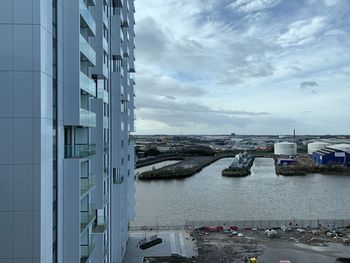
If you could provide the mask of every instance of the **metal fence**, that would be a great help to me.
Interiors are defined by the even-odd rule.
[[[241,229],[251,229],[256,228],[256,229],[279,228],[282,226],[287,226],[291,228],[318,228],[322,227],[337,228],[341,228],[350,227],[350,219],[315,219],[307,220],[309,219],[298,220],[293,219],[289,220],[237,220],[229,221],[231,220],[223,221],[186,221],[185,225],[170,226],[172,225],[165,226],[161,226],[157,225],[153,226],[130,226],[129,229],[131,231],[157,231],[178,230],[182,230],[195,229],[203,227],[223,226],[229,228],[227,227],[233,226],[237,227]]]
[[[132,231],[160,231],[177,230],[182,230],[186,229],[186,225],[172,226],[168,225],[170,226],[129,226],[129,230]]]
[[[282,226],[287,226],[291,228],[312,228],[327,227],[342,228],[350,226],[350,219],[313,219],[309,220],[307,219],[299,220],[291,219],[289,220],[249,220],[219,221],[190,221],[186,222],[186,226],[193,229],[202,227],[207,226],[235,226],[239,228],[255,228],[259,229],[274,228],[279,228]]]

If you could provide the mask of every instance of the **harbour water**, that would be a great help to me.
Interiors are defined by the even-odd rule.
[[[268,158],[257,158],[251,170],[251,176],[239,178],[221,177],[221,171],[232,163],[232,157],[220,160],[205,168],[199,173],[191,177],[181,180],[136,181],[136,219],[131,224],[135,226],[152,225],[183,225],[186,221],[231,220],[257,220],[280,219],[344,219],[350,217],[350,175],[327,175],[315,174],[297,177],[276,176],[273,160]],[[142,171],[153,168],[144,166]],[[165,164],[157,164],[159,168]]]

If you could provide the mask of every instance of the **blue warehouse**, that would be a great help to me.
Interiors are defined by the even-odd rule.
[[[315,163],[319,165],[344,165],[349,166],[350,164],[350,153],[349,153],[345,151],[333,149],[329,147],[315,151],[312,155],[312,158]]]

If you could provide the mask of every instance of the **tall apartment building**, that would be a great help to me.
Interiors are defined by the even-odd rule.
[[[87,262],[106,263],[121,263],[128,238],[128,225],[134,216],[134,144],[129,133],[134,131],[134,19],[134,0],[2,0],[0,10],[0,212],[0,263],[32,262],[49,263],[53,262],[66,263]]]

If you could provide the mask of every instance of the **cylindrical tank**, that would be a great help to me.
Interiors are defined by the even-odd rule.
[[[297,145],[296,143],[286,142],[279,142],[274,144],[274,154],[277,155],[288,155],[288,156],[292,155],[296,155],[297,153]]]
[[[330,145],[329,147],[337,150],[344,151],[350,153],[350,144],[336,144],[334,145]]]
[[[307,149],[308,147],[308,154],[311,155],[316,151],[324,148],[330,145],[329,144],[329,143],[324,142],[320,141],[316,142],[313,142],[308,144]]]

